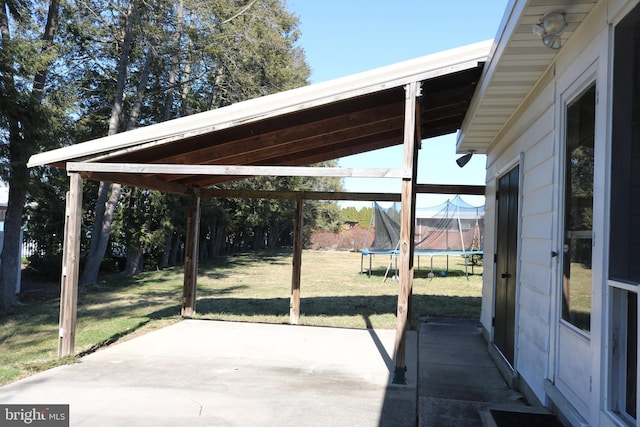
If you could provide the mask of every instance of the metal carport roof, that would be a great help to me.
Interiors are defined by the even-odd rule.
[[[69,163],[86,179],[107,181],[184,194],[239,177],[226,175],[220,170],[200,170],[184,168],[178,173],[160,173],[168,168],[145,172],[140,165],[163,165],[302,166],[391,146],[403,144],[405,85],[418,81],[421,87],[420,124],[422,139],[455,132],[459,129],[493,42],[487,41],[442,52],[330,81],[303,87],[234,104],[229,106],[38,154],[31,157],[28,166],[49,165],[64,167]]]

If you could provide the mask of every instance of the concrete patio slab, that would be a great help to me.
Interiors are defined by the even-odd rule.
[[[187,320],[99,351],[81,359],[81,363],[54,368],[0,388],[0,402],[4,404],[69,404],[71,426],[174,426],[179,425],[208,426],[414,426],[416,422],[417,350],[417,333],[409,332],[407,338],[407,385],[390,385],[395,337],[394,330],[365,330],[192,320]]]

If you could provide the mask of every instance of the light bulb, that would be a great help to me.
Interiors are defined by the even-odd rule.
[[[544,32],[547,34],[559,35],[566,27],[566,21],[563,13],[559,12],[551,12],[544,16],[541,23],[544,29]]]
[[[542,40],[543,44],[548,47],[554,49],[559,49],[561,46],[561,39],[559,35],[549,34],[548,34],[544,36],[543,35]]]

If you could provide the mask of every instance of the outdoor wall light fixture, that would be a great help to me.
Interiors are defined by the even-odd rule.
[[[469,150],[469,152],[456,160],[457,165],[461,168],[462,168],[469,162],[475,151],[476,150]]]
[[[561,34],[565,29],[567,24],[564,12],[560,11],[553,11],[546,14],[538,23],[533,25],[532,29],[533,33],[541,37],[543,44],[548,47],[554,49],[559,49],[561,46]]]

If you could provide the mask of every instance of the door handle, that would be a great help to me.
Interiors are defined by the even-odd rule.
[[[510,278],[511,276],[511,274],[509,273],[502,273],[501,276],[501,278]]]

